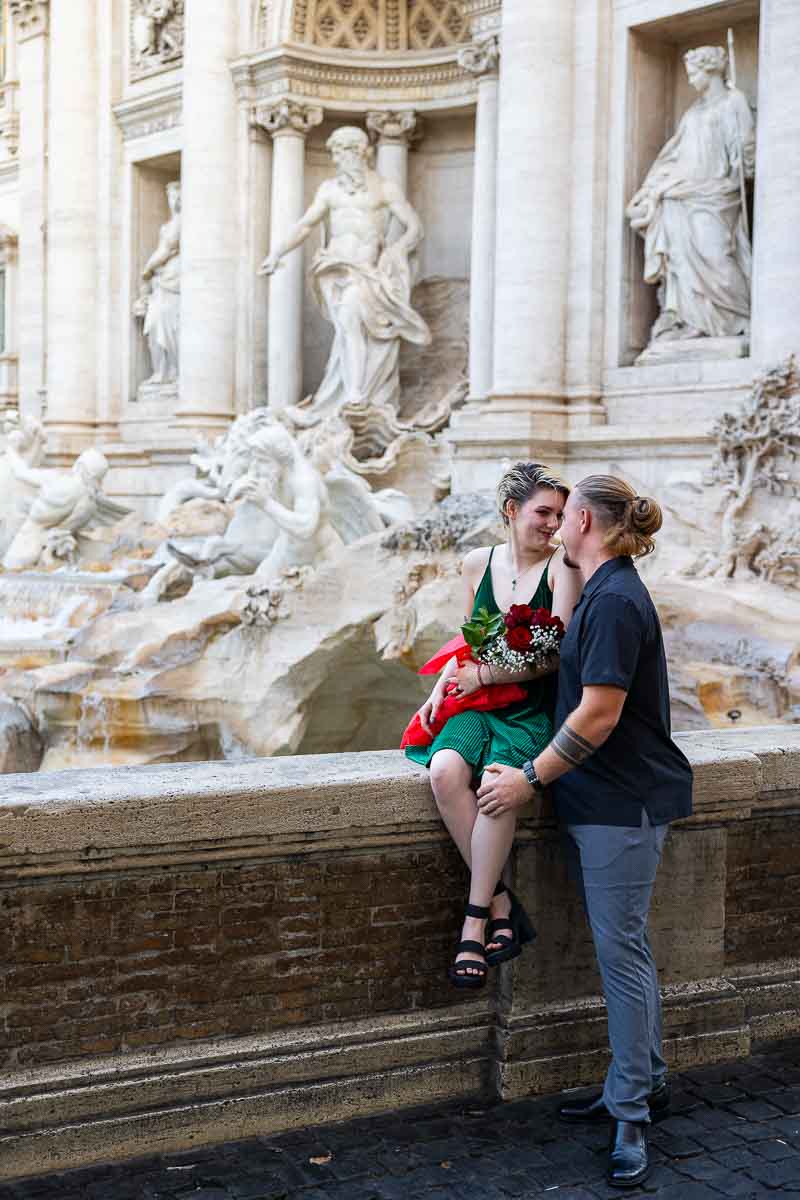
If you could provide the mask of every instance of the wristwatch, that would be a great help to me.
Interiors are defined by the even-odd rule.
[[[532,788],[538,795],[544,792],[544,786],[539,779],[532,761],[529,760],[523,763],[522,769],[528,782]]]

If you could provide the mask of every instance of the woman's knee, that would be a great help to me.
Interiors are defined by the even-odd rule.
[[[470,779],[470,769],[459,753],[453,750],[445,749],[437,752],[430,761],[430,775],[432,787],[437,804],[445,803],[450,799],[454,792],[468,786]]]

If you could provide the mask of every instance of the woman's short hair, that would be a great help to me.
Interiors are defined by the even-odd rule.
[[[530,462],[519,462],[507,470],[500,479],[497,488],[497,502],[500,514],[505,525],[510,524],[506,509],[508,501],[512,500],[521,507],[537,490],[546,489],[558,492],[566,501],[570,490],[566,483],[549,468],[543,464]]]
[[[605,529],[604,545],[616,556],[640,557],[651,553],[655,548],[653,535],[661,528],[663,517],[660,505],[651,497],[639,496],[627,482],[615,476],[598,474],[587,477],[575,485],[575,490]]]

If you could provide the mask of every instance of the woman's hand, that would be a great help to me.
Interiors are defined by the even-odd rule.
[[[423,729],[430,735],[434,736],[433,723],[435,721],[445,693],[444,688],[445,681],[440,678],[428,699],[418,711],[418,716]]]
[[[453,694],[457,696],[468,696],[484,685],[479,678],[479,665],[472,661],[467,661],[457,670],[451,678],[454,683]]]

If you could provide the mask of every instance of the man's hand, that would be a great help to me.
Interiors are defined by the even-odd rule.
[[[263,261],[257,272],[258,276],[270,276],[275,273],[281,262],[280,258],[273,256],[267,256]]]
[[[519,808],[533,800],[536,794],[522,770],[500,764],[492,763],[486,769],[483,775],[480,787],[477,792],[477,800],[479,811],[489,817],[495,818]]]

